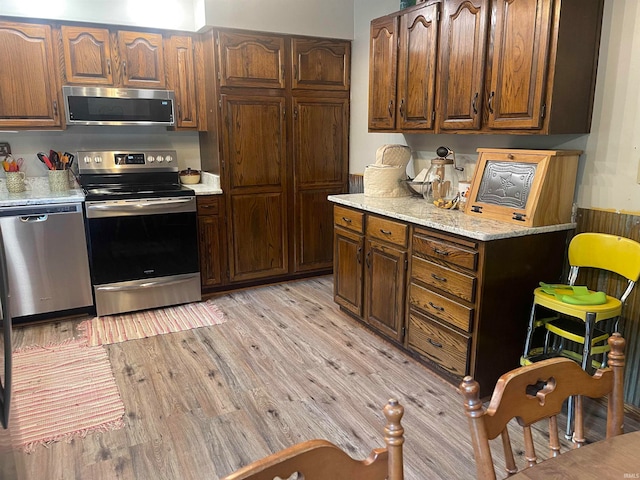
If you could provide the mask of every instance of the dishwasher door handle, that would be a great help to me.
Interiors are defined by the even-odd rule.
[[[48,220],[48,215],[44,214],[46,215],[23,216],[19,217],[19,220],[24,223],[31,223],[44,222]]]

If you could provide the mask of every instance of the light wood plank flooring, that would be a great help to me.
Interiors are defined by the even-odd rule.
[[[222,325],[106,346],[126,410],[125,428],[118,431],[92,434],[82,439],[39,447],[33,454],[14,453],[0,457],[0,479],[5,480],[120,479],[215,480],[256,459],[305,439],[323,438],[338,444],[356,458],[364,458],[372,448],[383,446],[382,431],[384,420],[381,409],[389,397],[397,397],[405,407],[405,476],[406,480],[457,479],[475,478],[475,471],[467,426],[457,389],[338,310],[332,299],[332,277],[323,277],[219,295],[214,299],[229,319]],[[15,347],[58,342],[77,335],[78,318],[15,328]],[[594,413],[587,436],[591,441],[602,438],[604,429],[603,412]],[[541,458],[546,455],[546,434],[535,432]],[[637,422],[627,425],[627,431],[639,429]],[[515,441],[521,437],[514,431],[511,438]],[[522,455],[522,444],[515,449]]]

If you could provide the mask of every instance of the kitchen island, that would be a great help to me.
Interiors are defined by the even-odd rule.
[[[343,310],[456,385],[464,375],[472,375],[481,383],[481,395],[488,395],[501,374],[518,366],[524,344],[533,291],[540,281],[555,282],[561,281],[568,235],[576,225],[572,223],[531,228],[493,220],[484,220],[466,215],[461,211],[439,209],[420,197],[382,198],[366,197],[362,194],[329,196],[334,205],[334,298]]]

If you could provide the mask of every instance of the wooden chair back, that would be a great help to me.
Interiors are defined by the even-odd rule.
[[[569,396],[576,396],[576,439],[583,439],[583,416],[581,395],[593,398],[608,397],[607,438],[623,433],[624,403],[623,399],[624,379],[624,340],[618,332],[609,337],[609,367],[597,370],[592,377],[576,363],[566,358],[552,358],[513,370],[501,376],[498,380],[488,407],[484,407],[479,395],[480,385],[470,376],[465,377],[459,387],[464,399],[464,407],[469,423],[478,479],[495,479],[496,475],[489,442],[500,435],[504,451],[507,475],[517,472],[507,426],[510,420],[515,418],[524,431],[524,436],[526,468],[538,463],[531,431],[531,425],[543,419],[549,419],[549,457],[560,455],[560,447],[557,422],[557,415],[561,412],[563,403]],[[578,441],[573,447],[580,447],[584,441]]]
[[[293,446],[257,461],[233,473],[221,480],[392,480],[403,480],[403,456],[404,430],[401,424],[404,409],[397,400],[391,399],[383,410],[387,422],[383,432],[386,448],[374,449],[366,459],[361,461],[355,460],[337,446],[325,440],[311,440]]]

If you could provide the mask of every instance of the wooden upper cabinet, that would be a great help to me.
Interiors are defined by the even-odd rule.
[[[293,38],[291,50],[293,75],[292,88],[297,89],[319,89],[348,91],[350,82],[350,42],[346,41],[299,38]]]
[[[57,82],[57,66],[54,60],[52,34],[51,29],[48,25],[5,22],[0,22],[0,128],[61,127],[61,107]]]
[[[165,40],[165,50],[167,74],[167,88],[175,92],[176,128],[194,128],[198,127],[197,116],[197,99],[194,60],[194,47],[192,38],[188,36],[173,35]]]
[[[218,35],[217,42],[218,48],[219,70],[218,74],[221,86],[230,87],[248,87],[285,88],[285,39],[281,36],[249,33],[227,32],[220,31]]]
[[[369,102],[368,117],[370,130],[389,130],[395,128],[396,104],[397,50],[398,16],[389,16],[371,21],[369,72]]]
[[[162,34],[143,33],[128,31],[118,31],[118,46],[121,62],[122,82],[123,86],[130,87],[157,88],[166,88]]]
[[[477,129],[481,128],[487,39],[490,8],[488,0],[449,0],[444,2],[441,28],[439,72],[438,118],[439,128],[443,130],[460,130]]]
[[[488,128],[515,129],[541,128],[547,73],[547,64],[549,56],[552,8],[550,0],[496,0],[495,9],[495,24],[491,78],[487,106],[489,114],[487,124]]]
[[[63,25],[61,29],[61,34],[65,64],[66,82],[89,85],[113,85],[110,33],[107,29],[71,26]]]
[[[397,111],[397,127],[401,130],[426,130],[432,128],[435,114],[436,66],[438,43],[438,16],[440,4],[435,3],[418,9],[413,9],[400,17],[400,42],[398,60]]]
[[[64,25],[60,28],[64,61],[65,81],[69,84],[157,88],[161,89],[166,87],[162,34],[127,31],[114,32],[107,29]]]

